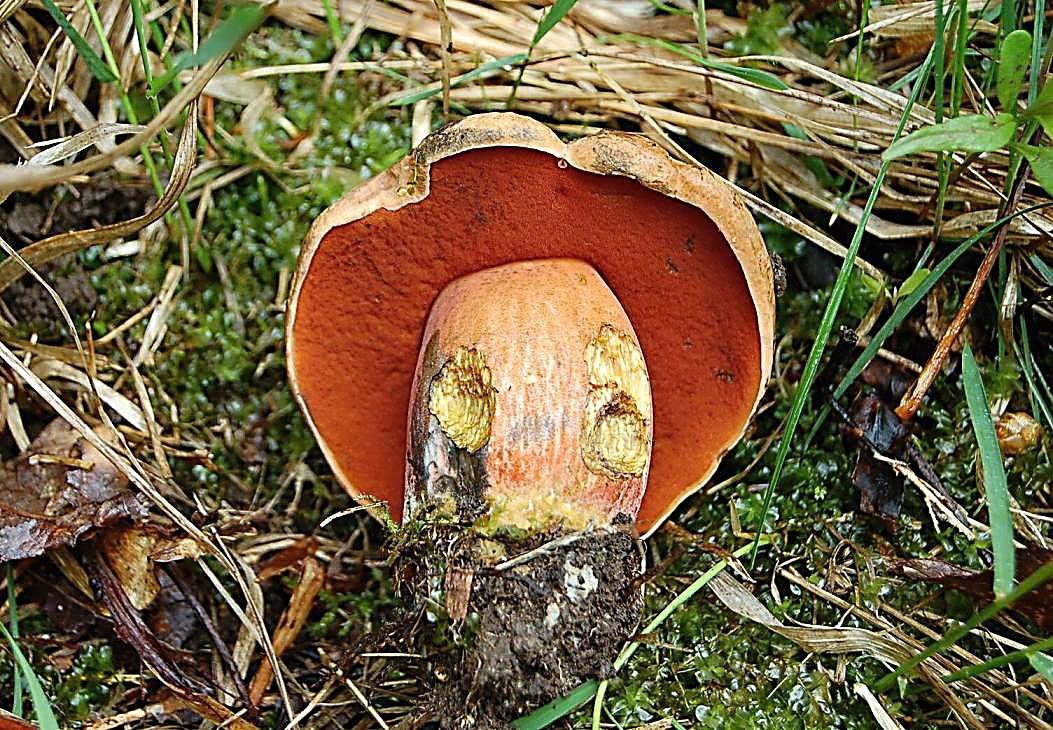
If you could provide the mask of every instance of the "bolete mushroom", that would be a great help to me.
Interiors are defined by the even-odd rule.
[[[532,579],[552,592],[534,609],[517,607],[530,599],[477,577],[473,587],[470,570],[491,550],[490,566],[516,564],[507,540],[495,549],[489,537],[505,529],[523,539],[519,548],[596,527],[633,526],[644,537],[713,474],[723,454],[741,438],[762,394],[772,363],[774,294],[771,261],[755,223],[732,188],[710,172],[675,161],[642,136],[607,132],[565,143],[539,122],[514,113],[478,114],[434,133],[394,167],[347,194],[316,220],[302,248],[287,312],[287,357],[292,389],[336,477],[355,499],[397,524],[434,509],[457,524],[481,531],[489,542],[440,561],[460,571],[429,578],[445,580],[450,618],[463,617],[466,593],[534,614],[480,622],[479,637],[533,631],[541,642],[518,642],[518,661],[561,680],[526,700],[502,698],[504,718],[609,667],[610,651],[632,631],[639,602],[627,597],[640,567],[632,540],[603,544],[620,555],[610,564],[595,563],[595,546],[544,551]],[[559,621],[584,621],[590,611],[608,621],[609,644],[589,655],[574,632],[559,634]],[[507,676],[501,647],[494,643],[477,666],[475,682]],[[572,653],[581,667],[554,666]]]
[[[589,264],[615,294],[636,333],[649,372],[654,414],[654,442],[648,481],[635,523],[645,537],[681,502],[709,479],[724,453],[740,439],[764,389],[772,361],[774,298],[770,259],[757,228],[741,200],[725,182],[709,172],[671,160],[663,150],[639,136],[605,132],[565,144],[541,123],[513,113],[478,114],[434,133],[401,162],[348,194],[317,218],[303,246],[287,311],[287,356],[292,390],[338,480],[358,502],[386,509],[395,524],[403,519],[406,481],[406,430],[415,370],[428,315],[440,292],[456,279],[494,267],[535,259],[572,258]],[[531,315],[509,310],[501,347],[508,352],[529,343]]]

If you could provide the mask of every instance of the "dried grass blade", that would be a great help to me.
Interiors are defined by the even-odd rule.
[[[144,125],[116,123],[100,123],[94,127],[62,140],[31,158],[28,164],[39,165],[50,165],[58,163],[90,147],[119,135],[140,133],[145,129]],[[45,143],[37,143],[34,147],[38,147]]]
[[[189,109],[186,117],[196,125],[196,99],[209,80],[219,71],[225,61],[223,57],[215,60],[197,72],[180,92],[139,133],[102,154],[65,166],[0,165],[0,195],[12,191],[33,191],[69,179],[74,176],[89,173],[105,167],[120,157],[137,154],[141,147],[162,129],[174,121],[183,111]],[[95,126],[96,122],[92,121],[91,126]]]
[[[94,51],[89,43],[76,29],[52,0],[42,0],[44,6],[55,22],[59,25],[76,48],[78,53],[97,80],[103,83],[111,83],[117,81],[117,77],[113,72]]]
[[[94,245],[130,235],[159,219],[176,203],[190,179],[196,157],[196,128],[197,102],[192,102],[173,163],[172,173],[164,195],[143,215],[124,222],[56,235],[31,244],[19,251],[25,263],[32,267],[38,267],[64,255],[75,252]],[[10,257],[0,263],[0,291],[4,290],[25,273],[24,264]]]

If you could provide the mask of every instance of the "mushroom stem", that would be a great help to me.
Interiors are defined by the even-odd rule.
[[[470,525],[484,519],[491,528],[512,527],[531,532],[557,528],[568,531],[634,520],[643,497],[652,446],[651,390],[642,351],[625,311],[597,271],[583,260],[543,259],[503,265],[465,276],[449,284],[435,299],[425,329],[409,407],[405,515],[411,515],[426,503]]]

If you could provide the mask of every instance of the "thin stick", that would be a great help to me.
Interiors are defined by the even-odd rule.
[[[453,50],[452,35],[452,27],[445,0],[433,0],[438,13],[441,36],[440,50],[442,65],[441,73],[442,87],[443,118],[445,122],[449,123],[450,105],[451,75],[451,55]]]
[[[951,350],[964,328],[1005,243],[1010,228],[1007,221],[997,231],[993,242],[982,261],[957,313],[924,367],[916,382],[904,396],[896,410],[897,416],[904,422],[908,421],[917,413],[924,398],[940,373]],[[1026,160],[1023,160],[1008,201],[999,212],[1000,218],[1016,208],[1021,199],[1028,170]]]

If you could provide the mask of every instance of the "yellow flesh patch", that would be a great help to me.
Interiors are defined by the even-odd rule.
[[[582,430],[582,459],[591,472],[611,477],[626,478],[642,476],[647,466],[651,446],[650,439],[651,395],[648,377],[642,353],[632,337],[605,324],[586,348],[585,357],[590,387],[587,395]]]
[[[478,349],[460,346],[454,356],[447,360],[432,381],[429,394],[429,410],[438,420],[444,434],[459,447],[473,453],[482,448],[490,438],[491,426],[496,404],[496,390],[492,387],[491,373]]]

